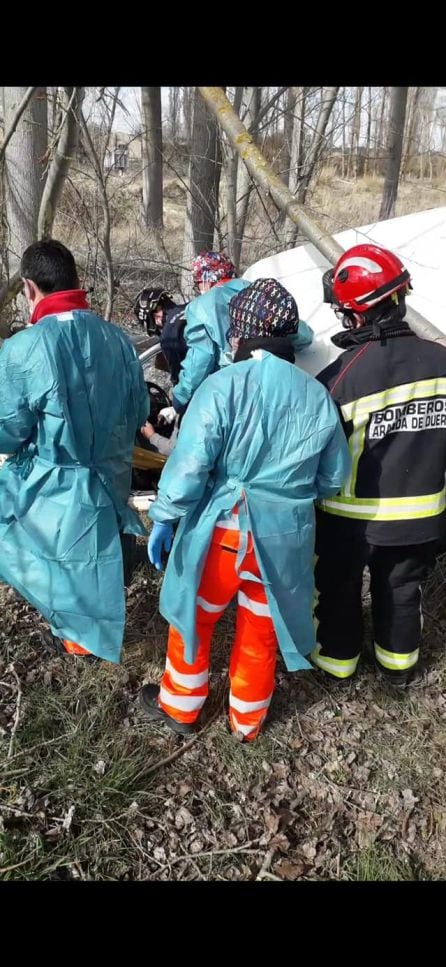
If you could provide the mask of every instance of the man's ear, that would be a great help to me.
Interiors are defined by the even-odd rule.
[[[26,298],[29,302],[34,302],[38,293],[37,287],[33,281],[25,278],[23,279],[24,287],[24,294]]]

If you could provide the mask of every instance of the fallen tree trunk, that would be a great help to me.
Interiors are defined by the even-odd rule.
[[[239,118],[222,89],[218,87],[198,87],[209,109],[215,116],[233,146],[237,151],[254,179],[272,199],[279,210],[284,211],[306,237],[331,264],[334,265],[344,250],[334,238],[326,233],[295,199],[268,162]],[[446,345],[446,336],[434,325],[416,311],[407,307],[406,320],[416,334],[422,338]]]

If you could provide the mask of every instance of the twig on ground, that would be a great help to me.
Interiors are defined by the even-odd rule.
[[[73,734],[70,732],[51,738],[53,739],[46,740],[33,746],[30,749],[26,748],[14,754],[10,759],[15,759],[23,755],[29,755],[37,749],[59,742],[66,738],[68,738]]]
[[[266,879],[280,880],[280,878],[270,873],[270,868],[273,858],[275,854],[275,849],[270,849],[266,854],[264,859],[260,870],[256,877],[256,881],[260,881]]]
[[[0,868],[0,874],[2,874],[16,869],[25,865],[30,862],[30,858],[25,860],[19,863],[6,867]]]
[[[200,738],[209,728],[221,713],[221,708],[219,707],[200,732],[189,741],[176,750],[171,754],[155,763],[147,769],[142,771],[136,776],[134,781],[142,777],[146,778],[164,766],[168,765],[180,757],[197,743]]]
[[[6,669],[14,675],[17,685],[18,692],[17,690],[16,710],[14,724],[11,732],[10,741],[7,757],[8,759],[12,757],[13,753],[14,741],[17,730],[19,724],[22,692],[20,679],[17,673],[13,663]]]
[[[194,862],[199,858],[207,856],[212,857],[219,855],[237,854],[242,853],[253,855],[255,855],[262,851],[262,847],[252,848],[256,842],[255,840],[248,843],[244,846],[217,850],[209,850],[200,852],[193,854],[184,854],[173,859],[169,862],[156,873],[157,877],[161,873],[180,862]]]

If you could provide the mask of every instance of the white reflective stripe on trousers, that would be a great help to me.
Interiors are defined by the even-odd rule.
[[[196,711],[202,708],[206,700],[206,696],[186,696],[173,694],[161,686],[159,695],[160,701],[164,704],[176,709],[187,712],[192,711]]]
[[[258,724],[254,725],[247,725],[239,722],[236,717],[232,711],[231,716],[231,721],[237,731],[242,733],[245,736],[249,735],[258,728]]]
[[[222,604],[213,604],[202,597],[197,595],[197,604],[204,610],[210,613],[214,613],[223,612],[226,608],[228,606],[229,602]]]
[[[261,709],[267,709],[271,703],[272,693],[265,699],[258,701],[250,702],[242,700],[233,695],[232,691],[230,692],[229,701],[230,707],[235,709],[239,712],[246,713],[257,711]]]
[[[258,616],[272,617],[268,604],[255,601],[247,596],[241,589],[238,593],[238,602],[240,606],[244,607],[252,613]]]
[[[166,660],[166,670],[170,675],[173,682],[178,685],[185,688],[192,689],[198,688],[208,683],[209,674],[207,670],[201,673],[195,674],[186,674],[178,672],[174,667],[168,657]]]
[[[214,526],[221,529],[233,530],[235,531],[240,529],[240,523],[238,515],[233,515],[227,519],[220,518]]]

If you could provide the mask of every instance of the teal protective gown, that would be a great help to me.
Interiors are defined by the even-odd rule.
[[[207,378],[194,395],[182,423],[177,443],[161,475],[158,496],[148,515],[155,521],[180,521],[169,558],[160,598],[160,612],[184,637],[186,662],[193,663],[197,651],[196,616],[197,594],[214,527],[220,516],[238,504],[241,528],[252,532],[255,550],[280,648],[289,671],[311,667],[304,657],[316,647],[312,613],[314,591],[313,562],[315,527],[313,501],[338,492],[350,470],[350,454],[335,406],[324,386],[296,366],[260,349],[254,358],[228,366]],[[236,564],[242,575],[243,545]]]
[[[127,507],[135,432],[147,420],[148,400],[142,369],[130,339],[117,327],[89,311],[75,310],[45,317],[40,322],[7,340],[0,351],[0,452],[11,454],[0,472],[0,579],[13,587],[46,617],[55,635],[75,641],[100,657],[118,663],[122,645],[125,615],[122,553],[119,532],[146,534],[138,515]]]

